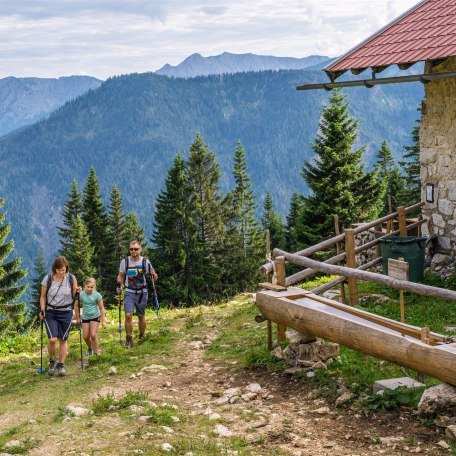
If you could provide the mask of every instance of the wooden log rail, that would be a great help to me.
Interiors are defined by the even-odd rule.
[[[337,243],[345,241],[345,232],[339,235],[326,240],[300,251],[297,252],[293,255],[305,256],[309,256],[315,253],[326,249]],[[363,232],[375,227],[380,224],[398,217],[398,212],[393,213],[371,222],[362,225],[354,229],[355,235]],[[262,265],[259,269],[260,273],[266,275],[273,272],[273,267],[270,262]],[[421,202],[404,209],[404,214],[420,208],[425,204]],[[411,229],[425,222],[420,220],[409,226],[410,230]],[[394,236],[400,234],[400,229],[389,234],[390,236]],[[273,249],[274,256],[278,256],[276,252],[279,249]],[[341,261],[341,259],[345,258],[345,253],[343,253],[344,257],[339,258],[335,262]],[[376,244],[372,244],[369,248]],[[298,281],[303,279],[299,279]]]
[[[321,272],[333,275],[337,275],[360,280],[370,281],[388,286],[395,289],[402,290],[418,294],[422,296],[426,296],[443,299],[451,301],[456,301],[456,291],[448,290],[417,283],[391,278],[391,277],[362,270],[327,264],[295,254],[291,254],[287,252],[277,249],[279,255],[284,257],[289,262],[295,264]]]

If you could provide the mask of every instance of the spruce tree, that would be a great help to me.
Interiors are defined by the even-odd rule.
[[[83,206],[82,219],[87,230],[89,244],[94,249],[92,262],[99,280],[99,288],[106,290],[109,279],[109,261],[105,261],[109,254],[108,223],[106,211],[103,204],[100,193],[100,187],[95,170],[92,166],[83,191]]]
[[[286,242],[285,247],[286,251],[291,252],[295,252],[299,250],[298,236],[297,229],[299,213],[302,205],[302,198],[297,192],[293,192],[291,196],[289,212],[286,218],[285,237]]]
[[[71,271],[76,277],[79,284],[83,284],[84,280],[95,275],[96,271],[94,263],[93,264],[94,249],[91,244],[89,235],[85,225],[81,217],[80,216],[75,219],[68,244],[68,250],[67,259],[71,267]]]
[[[302,174],[311,191],[311,195],[303,199],[303,204],[299,216],[298,231],[300,244],[307,245],[317,243],[323,238],[334,235],[334,224],[333,215],[338,214],[341,225],[346,228],[355,222],[360,222],[375,218],[378,214],[383,197],[384,189],[380,188],[375,170],[369,173],[365,172],[361,161],[365,148],[352,150],[358,134],[358,122],[348,113],[348,103],[345,103],[345,95],[335,90],[329,100],[329,105],[323,107],[319,128],[315,141],[312,146],[316,155],[314,163],[305,163],[302,170]]]
[[[257,283],[258,275],[258,267],[265,252],[264,238],[255,217],[256,205],[250,176],[247,171],[245,151],[239,140],[235,149],[233,173],[235,183],[235,187],[227,199],[226,206],[228,208],[227,239],[225,243],[225,252],[224,256],[226,268],[225,274],[227,278],[224,282],[230,282],[232,292],[245,291]]]
[[[263,206],[263,213],[261,219],[262,226],[264,230],[269,230],[270,234],[270,238],[271,250],[277,248],[284,249],[286,244],[285,237],[285,231],[282,219],[278,213],[274,209],[274,205],[271,193],[267,191],[265,198]]]
[[[193,278],[194,270],[198,265],[192,262],[193,258],[193,250],[197,248],[197,227],[192,217],[195,213],[194,203],[190,196],[190,188],[185,171],[185,164],[179,154],[175,157],[165,182],[165,189],[159,193],[156,204],[154,228],[152,239],[156,247],[154,250],[153,259],[161,278],[157,285],[163,299],[169,302],[174,306],[191,306],[199,299]]]
[[[25,313],[26,304],[23,302],[17,302],[26,290],[28,284],[20,284],[21,280],[26,276],[26,271],[20,268],[21,258],[7,259],[14,252],[14,240],[7,240],[12,225],[5,223],[6,215],[5,211],[0,213],[0,317],[0,334],[4,336],[15,333],[23,328],[25,321]],[[0,210],[4,205],[4,199],[0,199]]]
[[[222,246],[225,240],[224,212],[219,187],[219,182],[221,175],[219,165],[216,161],[215,154],[209,150],[198,133],[191,147],[187,167],[188,182],[190,186],[190,202],[195,211],[192,217],[197,227],[197,246],[192,252],[192,262],[195,266],[192,279],[201,298],[209,301],[221,298],[220,294],[223,287],[221,264],[223,260]]]
[[[62,212],[63,226],[58,228],[59,235],[61,244],[61,255],[67,256],[67,245],[70,233],[73,228],[74,221],[77,217],[82,215],[82,196],[78,189],[78,185],[76,181],[73,181],[68,197],[67,201],[66,201]]]
[[[105,261],[108,263],[108,274],[107,289],[106,289],[109,298],[115,290],[120,261],[128,254],[128,249],[130,240],[127,236],[126,216],[124,212],[124,208],[121,194],[117,186],[114,185],[111,192],[109,201],[108,214],[109,251]]]
[[[128,249],[129,243],[133,240],[138,240],[144,247],[146,238],[145,235],[145,230],[141,225],[137,216],[134,212],[131,212],[125,215],[125,235],[127,240],[127,244],[124,251],[123,256],[127,256],[129,253]]]
[[[403,155],[404,160],[399,162],[405,175],[405,187],[400,194],[400,204],[406,206],[410,206],[421,201],[420,161],[420,121],[417,119],[417,124],[412,131],[412,138],[413,144],[410,146],[404,146],[405,152]]]
[[[28,316],[30,324],[34,326],[37,326],[39,322],[38,315],[40,308],[41,284],[43,279],[46,275],[46,267],[44,261],[43,255],[41,249],[39,249],[34,268],[34,275],[31,282],[31,298],[29,303]]]
[[[382,143],[381,148],[377,154],[377,165],[378,177],[380,186],[385,187],[386,191],[382,203],[382,207],[380,211],[380,215],[386,215],[389,211],[389,205],[388,196],[390,196],[393,208],[393,210],[398,206],[399,196],[404,187],[404,181],[399,170],[396,165],[392,154],[385,140]]]

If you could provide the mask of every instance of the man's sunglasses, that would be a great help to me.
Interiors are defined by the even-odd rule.
[[[136,251],[140,250],[140,248],[130,248],[130,251]]]

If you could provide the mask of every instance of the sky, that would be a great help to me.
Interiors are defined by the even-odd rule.
[[[104,79],[110,76],[138,72],[155,71],[167,63],[176,65],[193,53],[210,56],[225,52],[300,57],[316,54],[334,57],[344,53],[416,4],[418,0],[189,0],[0,0],[0,78],[8,76],[56,77],[74,75],[88,75]]]

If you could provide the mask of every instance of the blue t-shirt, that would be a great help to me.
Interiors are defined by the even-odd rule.
[[[84,290],[79,295],[79,301],[82,308],[82,319],[89,320],[100,317],[101,313],[98,304],[102,298],[101,294],[94,290],[91,294],[87,294]]]

